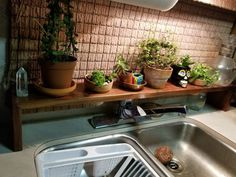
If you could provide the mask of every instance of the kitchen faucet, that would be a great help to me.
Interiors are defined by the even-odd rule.
[[[148,120],[152,120],[152,117],[159,117],[164,114],[162,113],[176,112],[185,116],[187,112],[186,105],[164,105],[164,106],[153,103],[149,104],[137,105],[134,104],[132,100],[125,100],[120,102],[117,109],[116,114],[114,117],[96,116],[89,120],[89,121],[94,128],[99,128],[117,125],[128,123],[136,123]]]

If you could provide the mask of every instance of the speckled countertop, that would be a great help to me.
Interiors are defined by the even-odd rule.
[[[32,147],[22,150],[24,151],[2,154],[0,156],[0,176],[3,177],[37,177],[36,171],[35,170],[34,157],[34,153],[38,147],[38,145],[34,145],[36,146]],[[211,128],[229,139],[233,142],[236,143],[236,132],[235,134],[236,126],[236,108],[232,108],[232,109],[226,112],[220,111],[219,110],[193,115],[187,116],[190,118],[197,120]]]

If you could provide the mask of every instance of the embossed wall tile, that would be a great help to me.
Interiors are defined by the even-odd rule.
[[[102,53],[104,49],[103,50],[104,46],[105,45],[100,45],[102,44],[98,45],[97,46],[97,51],[95,52],[99,53]]]
[[[114,26],[112,33],[112,35],[117,36],[119,35],[120,28],[115,28]]]
[[[105,42],[105,37],[107,36],[103,35],[98,35],[98,43],[100,44],[104,44]]]
[[[82,46],[82,52],[89,52],[89,44],[84,43]]]
[[[100,62],[95,62],[94,69],[99,70],[100,70],[101,66],[101,62],[99,61]]]
[[[90,46],[89,51],[90,52],[96,53],[97,49],[97,44],[92,44],[91,42]]]
[[[119,45],[118,47],[117,45],[117,53],[123,53],[124,49],[124,47]]]
[[[110,47],[112,46],[108,45],[104,45],[104,49],[103,47],[104,51],[102,52],[109,54],[110,52]]]
[[[107,25],[106,30],[106,35],[110,35],[111,36],[113,31],[113,27],[108,27]]]
[[[98,43],[98,35],[94,34],[91,34],[91,43]]]
[[[127,27],[127,23],[128,23],[127,19],[123,19],[122,18],[120,27],[125,28]]]
[[[89,62],[94,61],[95,61],[96,56],[95,53],[89,53],[88,56],[88,60],[86,61],[91,61]]]
[[[97,54],[95,58],[95,61],[102,61],[102,55],[104,54],[100,53],[102,54]]]
[[[118,44],[118,38],[119,37],[115,36],[110,37],[113,38],[111,40],[111,44],[115,45]]]
[[[86,70],[87,68],[87,62],[81,62],[79,63],[80,65],[80,69],[82,70]]]
[[[133,29],[139,29],[140,23],[140,21],[136,20],[135,19]]]
[[[87,62],[87,69],[89,70],[93,70],[94,68],[94,62]]]
[[[105,39],[105,44],[109,44],[108,45],[112,43],[112,36],[106,36]]]
[[[120,27],[121,25],[121,20],[122,22],[121,18],[114,18],[113,21],[113,25],[111,26]]]
[[[100,26],[99,29],[99,34],[104,35],[106,34],[106,27],[104,26]]]
[[[101,69],[106,70],[107,68],[108,62],[104,61],[102,62],[101,63]]]
[[[92,27],[91,33],[94,34],[98,34],[99,30],[99,26],[93,24]]]

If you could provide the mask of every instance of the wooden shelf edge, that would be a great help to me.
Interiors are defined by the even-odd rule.
[[[114,86],[112,90],[107,93],[100,94],[88,92],[84,90],[84,85],[81,83],[77,85],[77,89],[68,96],[60,97],[56,98],[52,97],[34,93],[30,94],[29,97],[23,98],[16,98],[16,103],[18,107],[22,110],[27,110],[48,107],[53,106],[57,106],[71,104],[81,104],[88,103],[103,102],[118,101],[126,99],[136,99],[155,98],[172,96],[176,96],[192,94],[196,94],[202,92],[215,92],[228,90],[236,87],[232,85],[224,87],[223,86],[203,87],[195,86],[189,84],[187,88],[178,87],[168,82],[164,89],[154,89],[146,87],[141,91],[136,92],[128,91],[122,89],[116,86]]]

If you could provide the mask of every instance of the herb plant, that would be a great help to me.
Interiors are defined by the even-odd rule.
[[[74,31],[75,30],[75,26],[73,20],[73,15],[72,11],[73,7],[71,5],[71,0],[47,0],[49,12],[46,17],[47,17],[47,23],[44,24],[42,28],[43,32],[43,35],[41,41],[41,46],[44,56],[46,56],[48,60],[58,61],[62,60],[66,56],[74,55],[77,50],[78,50],[76,46],[77,43],[75,39],[76,35]]]
[[[195,64],[191,70],[190,76],[190,80],[188,81],[192,82],[197,79],[200,79],[205,81],[207,85],[213,84],[213,83],[217,81],[219,77],[219,73],[213,69],[213,68],[206,64],[202,63],[199,63]]]
[[[90,79],[93,83],[94,82],[96,86],[103,86],[106,82],[108,83],[112,81],[113,77],[112,75],[106,76],[103,71],[98,70],[94,70],[96,71],[93,71],[91,76]]]
[[[164,69],[168,69],[176,60],[176,53],[177,47],[165,38],[163,38],[160,40],[153,38],[152,38],[145,40],[141,41],[141,42],[139,45],[140,52],[138,58],[138,64],[141,65],[143,64],[154,68]]]
[[[176,65],[182,67],[188,67],[193,64],[195,63],[192,61],[190,56],[189,55],[186,55],[182,56],[179,60],[179,62],[178,60]]]

